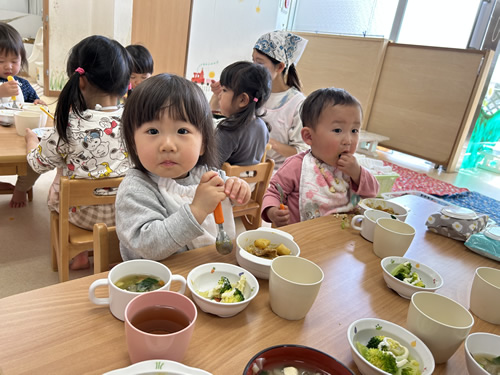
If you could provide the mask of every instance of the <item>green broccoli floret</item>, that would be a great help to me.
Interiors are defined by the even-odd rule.
[[[364,358],[373,365],[382,370],[387,372],[391,374],[395,374],[398,370],[395,357],[391,353],[372,348],[368,348],[360,343],[356,342],[357,349]]]
[[[391,273],[391,275],[402,281],[406,278],[411,274],[411,269],[412,267],[410,262],[406,262],[401,264],[400,264],[393,269]]]
[[[221,296],[225,291],[231,290],[232,288],[231,284],[228,278],[224,276],[222,276],[218,283],[221,287],[219,294],[220,293]]]
[[[244,296],[241,291],[237,288],[235,288],[235,291],[233,296],[235,301],[235,302],[239,302],[244,301]]]
[[[379,344],[383,341],[384,337],[385,336],[373,336],[368,342],[366,346],[368,348],[373,348],[377,349]]]
[[[401,367],[397,373],[397,375],[420,375],[421,373],[419,367],[419,363],[415,360],[410,360],[410,361],[405,364],[405,365]]]

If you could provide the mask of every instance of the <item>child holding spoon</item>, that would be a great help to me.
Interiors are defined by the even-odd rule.
[[[122,119],[122,133],[128,155],[135,167],[128,171],[118,190],[116,201],[116,229],[120,242],[120,250],[123,260],[138,259],[162,260],[177,252],[215,244],[218,228],[212,214],[220,201],[224,215],[224,228],[230,238],[235,238],[235,228],[230,199],[234,204],[245,205],[250,198],[250,188],[246,182],[237,177],[223,178],[215,169],[219,162],[211,111],[205,96],[198,86],[184,78],[168,74],[159,74],[141,82],[127,99]]]
[[[27,67],[28,62],[22,38],[18,31],[7,23],[0,22],[0,105],[3,106],[13,107],[15,102],[19,108],[19,104],[23,102],[46,105],[38,96],[36,92],[27,80],[17,76],[22,67]],[[9,183],[4,182],[0,182],[0,190],[12,190],[12,197],[9,204],[11,208],[20,208],[26,206],[27,196],[27,191],[31,189],[39,175],[28,166],[27,175],[23,176],[18,176],[17,181],[15,186]]]

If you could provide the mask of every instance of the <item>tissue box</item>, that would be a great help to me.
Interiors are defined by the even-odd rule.
[[[380,186],[379,191],[377,197],[382,197],[382,193],[387,193],[392,191],[392,188],[396,180],[399,176],[399,174],[394,172],[391,173],[382,175],[375,175],[375,177],[379,183]]]

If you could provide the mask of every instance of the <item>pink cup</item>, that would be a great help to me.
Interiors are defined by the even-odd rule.
[[[129,302],[125,310],[125,330],[128,352],[132,363],[156,359],[170,360],[180,362],[184,357],[191,339],[197,317],[197,310],[195,305],[190,299],[183,295],[176,292],[162,290],[140,294]],[[164,306],[173,307],[183,312],[189,320],[188,326],[181,330],[170,334],[153,334],[142,331],[132,325],[131,320],[141,311],[149,307],[155,306]]]

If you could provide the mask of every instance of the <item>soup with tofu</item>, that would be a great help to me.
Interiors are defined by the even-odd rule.
[[[147,275],[139,275],[129,275],[124,277],[120,279],[114,283],[118,288],[132,292],[137,292],[141,293],[156,290],[164,286],[165,282],[159,278],[155,276]]]

